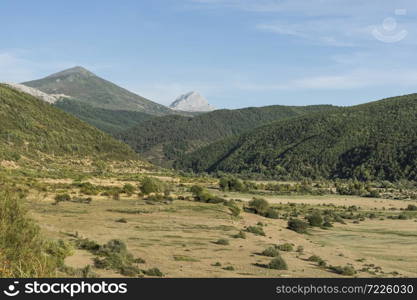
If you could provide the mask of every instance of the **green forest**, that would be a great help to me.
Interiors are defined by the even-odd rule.
[[[402,179],[417,180],[417,93],[356,106],[315,113],[290,119],[275,122],[254,130],[239,137],[230,138],[207,146],[177,160],[174,165],[179,169],[195,172],[222,172],[235,173],[243,175],[285,179],[322,178],[334,179],[339,178],[351,178],[365,181],[380,179],[394,181]]]
[[[116,136],[131,147],[151,162],[165,166],[169,166],[171,162],[181,158],[185,154],[222,139],[233,136],[237,136],[245,132],[275,120],[285,119],[317,111],[326,111],[336,108],[329,105],[306,106],[304,107],[280,106],[279,105],[257,108],[249,108],[234,110],[219,110],[199,115],[195,117],[173,116],[167,116],[150,119]]]

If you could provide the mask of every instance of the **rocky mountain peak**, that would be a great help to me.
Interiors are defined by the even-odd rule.
[[[176,98],[175,100],[170,106],[171,109],[184,111],[195,112],[203,112],[212,111],[216,109],[215,107],[211,106],[205,98],[197,92],[195,91],[191,91]]]

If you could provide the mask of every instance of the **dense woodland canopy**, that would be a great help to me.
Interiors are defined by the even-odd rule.
[[[237,136],[247,131],[275,120],[289,118],[312,112],[335,109],[329,105],[318,105],[316,106],[297,107],[285,106],[272,106],[257,108],[248,108],[236,110],[219,110],[208,113],[202,114],[193,118],[181,116],[167,116],[155,118],[141,123],[133,128],[121,133],[118,137],[123,141],[130,145],[136,151],[153,162],[165,166],[169,166],[171,162],[180,158],[185,154],[219,140],[232,136]]]
[[[14,90],[6,85],[0,84],[0,159],[16,161],[24,156],[28,158],[38,158],[40,153],[55,156],[70,156],[76,158],[83,158],[92,157],[96,158],[127,159],[137,158],[136,154],[126,145],[118,141],[101,131],[58,109],[53,106],[24,93]]]
[[[395,181],[402,179],[417,180],[417,94],[387,99],[357,106],[316,113],[276,122],[256,129],[239,137],[234,137],[209,145],[175,161],[175,168],[196,172],[217,172],[217,171],[286,179],[319,178],[355,178],[359,180],[370,180],[381,179]]]

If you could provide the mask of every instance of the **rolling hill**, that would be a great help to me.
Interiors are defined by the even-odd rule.
[[[231,136],[235,136],[259,126],[263,125],[275,120],[293,117],[312,112],[334,109],[334,106],[324,105],[319,105],[315,106],[298,107],[282,106],[273,106],[257,108],[249,108],[234,110],[219,110],[199,115],[193,118],[181,116],[167,116],[155,118],[141,123],[140,125],[119,134],[117,137],[129,145],[143,156],[152,162],[164,166],[169,166],[173,161],[178,159],[185,154],[214,142]]]
[[[30,95],[16,90],[0,83],[0,160],[19,161],[23,158],[36,161],[40,158],[67,157],[84,159],[85,158],[110,159],[120,160],[137,159],[137,155],[126,145],[116,140],[108,135],[47,103]]]
[[[273,123],[256,129],[238,137],[217,142],[179,159],[175,164],[176,168],[197,172],[226,172],[263,177],[287,179],[316,178],[355,178],[361,180],[369,180],[380,179],[394,181],[402,179],[417,180],[417,94],[411,94],[347,108],[315,113]]]
[[[145,98],[135,94],[112,83],[99,77],[82,67],[75,67],[51,75],[41,79],[22,83],[25,85],[39,90],[45,93],[52,94],[62,94],[83,102],[94,107],[102,108],[112,110],[137,111],[147,113],[153,115],[160,115],[173,114],[172,110],[164,106],[151,101]]]

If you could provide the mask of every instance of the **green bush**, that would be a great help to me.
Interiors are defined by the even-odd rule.
[[[293,251],[293,247],[292,245],[288,243],[283,243],[285,244],[278,245],[277,247],[279,250],[288,252]]]
[[[144,270],[143,269],[143,273],[148,276],[158,277],[162,277],[165,275],[157,268],[150,268],[152,269]]]
[[[55,277],[57,269],[63,265],[65,257],[69,255],[71,251],[71,247],[66,243],[62,241],[55,242],[46,240],[41,235],[39,227],[35,225],[33,221],[27,217],[26,212],[19,203],[24,199],[25,195],[8,189],[3,186],[0,192],[0,277],[16,278],[29,277]]]
[[[329,266],[329,269],[334,272],[338,274],[344,275],[347,276],[352,276],[356,274],[356,272],[354,268],[352,266],[348,265],[343,267],[341,266]]]
[[[235,191],[239,192],[244,191],[247,189],[244,183],[240,180],[234,177],[230,176],[228,177],[222,177],[219,181],[219,186],[220,190],[225,191]]]
[[[307,223],[302,221],[298,219],[290,219],[288,222],[288,229],[292,230],[298,233],[306,233],[307,231],[308,225]]]
[[[217,196],[213,195],[203,188],[199,186],[194,186],[190,188],[190,191],[192,191],[194,198],[195,202],[196,201],[202,202],[215,204],[218,203],[224,203],[227,201]]]
[[[66,202],[71,201],[71,197],[70,195],[66,193],[67,194],[60,194],[56,195],[54,199],[56,204],[60,203],[61,202]]]
[[[238,217],[240,215],[241,211],[240,207],[238,206],[234,200],[231,200],[224,202],[224,205],[228,207],[231,213],[234,217]]]
[[[326,266],[326,262],[320,257],[316,255],[313,255],[308,258],[309,261],[316,262],[320,267],[324,267]]]
[[[135,187],[131,184],[128,183],[124,185],[122,189],[122,193],[129,194],[131,195],[132,194],[135,192]]]
[[[254,213],[261,215],[263,215],[263,216],[267,214],[270,207],[269,208],[269,204],[265,199],[261,198],[253,198],[248,204],[250,209],[254,211]]]
[[[271,257],[276,257],[280,255],[280,254],[277,248],[273,246],[269,247],[262,251],[261,255]]]
[[[246,239],[246,235],[245,232],[241,231],[238,231],[240,232],[232,236],[233,238],[237,238]]]
[[[162,193],[170,188],[169,187],[166,183],[165,183],[158,179],[150,177],[145,177],[142,181],[140,186],[140,190],[143,194],[147,195],[151,193]]]
[[[265,236],[266,236],[266,235],[262,227],[260,226],[251,226],[247,227],[246,231],[252,233],[256,235]]]
[[[278,219],[279,217],[279,216],[278,212],[274,209],[270,207],[267,211],[265,215],[265,217],[273,219]]]
[[[308,218],[306,218],[310,226],[319,227],[322,225],[323,221],[323,219],[319,213],[315,213],[313,214],[306,217]]]
[[[288,268],[287,264],[284,259],[280,256],[278,256],[271,260],[269,264],[268,263],[268,268],[272,269],[281,270],[287,270]]]

